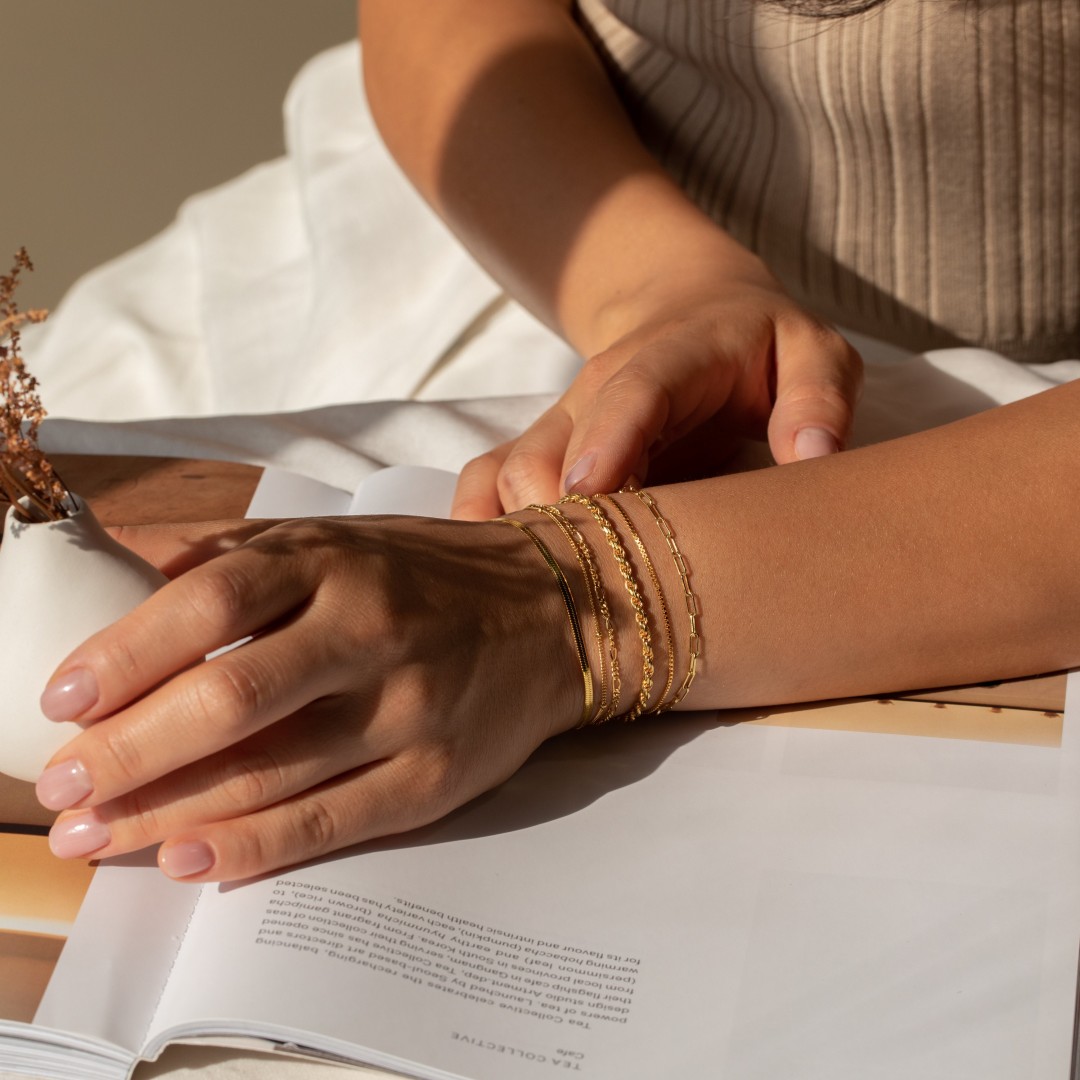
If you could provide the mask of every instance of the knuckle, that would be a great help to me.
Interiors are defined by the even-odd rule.
[[[197,615],[213,629],[228,630],[241,621],[250,604],[249,590],[237,571],[207,563],[191,581],[190,605]]]
[[[125,636],[110,635],[106,643],[104,655],[105,665],[126,682],[140,674],[141,665],[135,651],[130,644],[130,639]]]
[[[291,844],[293,850],[312,855],[322,854],[336,849],[339,844],[340,827],[336,817],[322,799],[317,796],[313,796],[297,804],[290,818],[290,826],[292,831]]]
[[[457,806],[464,772],[460,756],[451,742],[441,741],[427,749],[422,758],[412,763],[413,779],[419,791],[422,802],[433,816],[441,816]]]
[[[543,456],[537,449],[523,445],[507,458],[499,474],[500,482],[515,490],[527,486],[530,479],[538,468],[543,465]]]
[[[264,751],[246,751],[243,756],[233,758],[222,765],[213,788],[227,816],[232,816],[271,804],[279,798],[284,786],[283,772],[280,765],[271,753]]]
[[[215,728],[245,728],[252,717],[260,714],[264,702],[258,679],[251,674],[245,666],[231,660],[206,664],[200,668],[191,688],[190,712],[196,720],[211,720]]]
[[[613,347],[593,355],[586,360],[577,378],[584,390],[588,392],[596,392],[625,362],[625,355],[624,350]]]
[[[506,451],[504,447],[500,449],[489,451],[468,461],[459,474],[459,483],[485,476],[497,469]]]
[[[124,830],[130,839],[136,838],[147,843],[162,839],[168,834],[160,801],[155,795],[152,787],[139,787],[123,798],[124,822]]]
[[[140,748],[141,744],[129,726],[113,723],[99,726],[94,732],[101,741],[99,750],[95,757],[104,757],[107,761],[107,770],[123,788],[131,787],[145,781],[146,761],[144,755]]]
[[[851,411],[851,405],[845,387],[829,382],[815,381],[795,385],[785,393],[782,402],[778,402],[783,408],[793,411],[801,411],[809,406],[818,411],[826,411],[829,415],[837,418],[847,416]]]
[[[843,340],[839,332],[827,322],[801,308],[791,307],[783,310],[776,315],[775,325],[777,334],[798,340],[802,344],[809,347],[832,347],[835,343]]]

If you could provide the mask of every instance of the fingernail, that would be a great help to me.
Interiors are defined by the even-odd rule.
[[[828,456],[837,453],[839,449],[839,444],[832,434],[823,429],[811,427],[802,429],[795,435],[794,446],[795,452],[798,459],[803,460]]]
[[[77,668],[66,672],[48,684],[41,696],[40,705],[42,711],[48,719],[59,722],[75,720],[98,702],[99,690],[95,676],[90,670]]]
[[[192,841],[175,844],[160,850],[158,858],[159,866],[165,874],[172,878],[184,878],[207,871],[214,863],[216,857],[209,845],[201,841]]]
[[[85,767],[80,761],[73,759],[59,763],[45,770],[39,778],[36,785],[36,795],[40,803],[45,807],[52,810],[62,810],[74,805],[93,791],[93,784]]]
[[[573,492],[577,485],[589,476],[596,464],[597,458],[597,452],[592,452],[585,455],[577,461],[567,473],[563,483],[564,492],[569,493]]]
[[[74,858],[88,855],[104,847],[110,842],[111,836],[108,827],[100,821],[93,811],[87,811],[57,822],[49,833],[49,846],[54,855],[60,858]]]

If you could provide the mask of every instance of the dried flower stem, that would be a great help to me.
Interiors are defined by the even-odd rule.
[[[38,381],[27,372],[20,351],[20,326],[43,321],[48,313],[38,308],[20,313],[15,298],[20,274],[34,269],[25,249],[19,249],[10,274],[0,277],[0,490],[13,504],[23,499],[22,513],[32,521],[57,521],[70,516],[74,506],[72,498],[38,445],[38,429],[46,414],[37,391]]]

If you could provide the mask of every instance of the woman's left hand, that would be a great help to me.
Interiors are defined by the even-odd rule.
[[[87,728],[56,755],[37,787],[43,804],[63,811],[51,833],[52,849],[61,856],[110,857],[162,841],[158,862],[169,876],[200,881],[245,878],[432,821],[510,776],[543,740],[573,725],[581,709],[581,685],[564,632],[566,618],[548,570],[518,531],[497,523],[469,524],[414,518],[373,518],[138,527],[117,531],[120,539],[174,579],[129,615],[84,643],[59,666],[42,699],[52,719],[76,719]],[[253,640],[204,663],[204,656],[250,635]]]

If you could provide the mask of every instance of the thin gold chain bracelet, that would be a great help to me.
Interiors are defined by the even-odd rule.
[[[564,496],[559,503],[573,502],[585,506],[605,535],[620,571],[633,608],[642,650],[642,674],[639,700],[624,716],[627,721],[634,720],[647,709],[652,687],[654,668],[652,638],[643,598],[631,564],[614,526],[601,507],[592,499],[586,496],[573,493]]]
[[[584,699],[581,719],[578,726],[584,725],[592,714],[594,695],[592,676],[578,616],[572,593],[563,571],[546,546],[530,528],[516,519],[500,518],[496,520],[514,527],[524,533],[539,551],[557,583],[568,615],[583,679]]]
[[[600,578],[594,553],[578,529],[556,505],[532,504],[529,509],[547,516],[554,521],[573,548],[586,581],[599,656],[600,699],[595,715],[590,719],[589,724],[600,724],[616,715],[621,694],[621,682],[616,635],[607,597]],[[607,638],[607,649],[611,673],[611,694],[608,700],[606,680],[604,634]]]
[[[674,639],[668,606],[656,572],[647,549],[636,527],[624,507],[611,494],[597,494],[597,498],[602,499],[613,507],[622,520],[641,556],[656,596],[661,620],[664,631],[667,654],[667,673],[664,687],[657,700],[657,704],[647,713],[654,714],[663,711],[665,701],[673,686],[675,671]]]
[[[625,493],[633,494],[649,508],[673,558],[683,591],[685,608],[689,623],[689,652],[688,671],[679,689],[669,703],[659,711],[668,711],[680,703],[686,696],[695,678],[701,646],[698,624],[700,609],[699,601],[691,589],[687,564],[679,548],[673,531],[649,492],[635,486],[627,486],[622,489]]]

